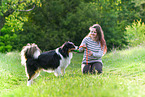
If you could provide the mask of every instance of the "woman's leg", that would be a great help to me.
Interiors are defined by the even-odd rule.
[[[92,73],[94,74],[98,73],[98,74],[102,73],[102,63],[98,62],[97,62],[93,64],[92,67]]]

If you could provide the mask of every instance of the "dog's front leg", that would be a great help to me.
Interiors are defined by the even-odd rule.
[[[33,79],[29,80],[28,78],[27,85],[28,86],[29,86],[33,83]]]
[[[63,68],[62,67],[61,71],[62,77],[65,73],[65,69]]]
[[[54,74],[55,76],[59,76],[61,73],[61,68],[59,66],[58,68],[54,70]]]

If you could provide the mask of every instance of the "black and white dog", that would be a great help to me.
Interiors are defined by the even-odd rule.
[[[21,61],[22,65],[25,65],[25,71],[28,78],[27,86],[30,86],[32,83],[33,79],[38,77],[40,72],[40,70],[42,70],[51,73],[49,72],[54,72],[55,76],[59,76],[60,74],[63,75],[65,74],[65,70],[66,68],[70,63],[72,56],[72,52],[70,52],[74,50],[78,48],[71,42],[65,42],[63,45],[55,50],[53,50],[41,53],[41,51],[36,44],[32,43],[34,44],[28,44],[25,46],[23,48],[21,52]]]

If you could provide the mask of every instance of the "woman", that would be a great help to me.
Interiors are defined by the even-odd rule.
[[[98,74],[102,73],[102,65],[103,67],[102,59],[101,59],[103,55],[107,52],[107,48],[106,43],[104,37],[103,31],[100,25],[99,24],[95,24],[89,28],[90,32],[89,33],[82,41],[81,45],[79,47],[79,52],[83,52],[84,50],[84,54],[82,64],[82,70],[83,74],[89,73],[94,74],[98,73]]]

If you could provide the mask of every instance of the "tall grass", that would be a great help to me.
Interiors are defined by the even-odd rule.
[[[99,75],[84,75],[81,73],[81,69],[82,53],[80,53],[74,54],[73,58],[71,62],[71,63],[66,70],[66,74],[64,76],[56,77],[51,73],[47,73],[42,71],[40,76],[36,79],[34,81],[33,85],[29,87],[26,86],[26,83],[27,79],[25,75],[25,71],[24,67],[20,63],[20,59],[19,52],[14,52],[6,54],[0,54],[0,96],[5,97],[141,97],[145,96],[145,80],[144,82],[145,76],[145,51],[144,47],[138,47],[134,48],[131,48],[126,50],[118,51],[113,51],[103,56],[103,74]]]

